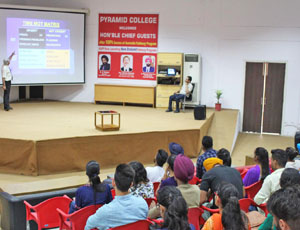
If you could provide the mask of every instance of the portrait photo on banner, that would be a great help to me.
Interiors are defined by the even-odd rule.
[[[111,68],[111,55],[109,54],[99,54],[99,70],[105,70],[109,71]]]
[[[128,54],[125,54],[121,55],[121,68],[120,66],[121,71],[127,72],[131,72],[133,69],[133,56]]]
[[[155,56],[152,56],[147,55],[143,56],[143,72],[147,72],[151,73],[155,72]]]

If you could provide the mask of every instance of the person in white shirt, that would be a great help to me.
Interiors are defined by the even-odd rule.
[[[168,153],[162,149],[158,150],[158,151],[154,160],[155,166],[153,167],[146,167],[147,175],[148,178],[152,183],[161,181],[165,173],[163,166],[167,160],[168,156]]]
[[[296,158],[299,154],[298,153],[294,148],[290,147],[288,147],[287,149],[286,147],[286,152],[288,156],[288,160],[286,164],[285,168],[293,168],[299,171],[300,171],[300,160]]]
[[[124,56],[123,59],[123,67],[121,67],[121,71],[127,72],[131,72],[132,70],[132,68],[130,68],[130,57],[128,56]]]
[[[271,151],[272,155],[271,160],[271,166],[274,171],[274,172],[266,177],[261,188],[254,198],[254,200],[257,204],[261,204],[266,203],[271,195],[280,188],[280,178],[283,171],[284,171],[287,160],[287,152],[281,149],[276,149]]]
[[[1,70],[2,79],[3,87],[2,85],[4,92],[3,100],[4,106],[4,110],[7,111],[12,110],[12,106],[11,108],[9,104],[9,99],[11,84],[12,76],[11,71],[9,67],[9,65],[13,56],[14,56],[15,52],[13,52],[9,57],[7,60],[3,60],[3,64]]]
[[[178,113],[180,112],[179,108],[179,104],[180,100],[184,98],[185,96],[189,96],[193,88],[193,86],[191,82],[192,81],[192,77],[188,75],[183,84],[180,91],[178,91],[169,97],[169,105],[167,110],[165,111],[168,112],[172,112],[172,101],[176,101],[176,110],[173,112]]]

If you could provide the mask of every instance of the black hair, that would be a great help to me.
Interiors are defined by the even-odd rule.
[[[187,78],[188,78],[191,83],[192,81],[192,77],[191,76],[187,76]]]
[[[235,186],[229,183],[223,182],[221,182],[218,188],[218,189],[217,193],[221,201],[222,209],[223,207],[222,216],[222,224],[225,230],[247,230],[246,227],[245,223],[247,218],[246,218],[244,213],[242,213],[240,208],[238,196],[239,196],[239,193]]]
[[[117,189],[121,191],[122,192],[127,192],[131,186],[132,183],[134,179],[135,173],[131,166],[130,166],[127,164],[119,164],[116,168],[114,178]]]
[[[270,174],[269,159],[268,152],[265,148],[261,147],[259,147],[255,149],[254,153],[257,158],[258,163],[261,165],[262,172],[261,173],[261,180],[263,180]]]
[[[207,150],[213,147],[213,140],[211,136],[204,136],[202,140],[202,144],[205,149],[206,150]]]
[[[275,150],[271,150],[272,155],[272,159],[277,161],[278,165],[283,168],[284,168],[287,162],[287,158],[288,159],[286,151],[285,151],[281,149],[273,149]]]
[[[286,168],[282,173],[280,179],[280,184],[281,188],[286,188],[284,187],[291,186],[297,184],[299,184],[300,186],[300,176],[299,171],[293,168]]]
[[[94,202],[96,205],[96,194],[97,192],[101,193],[105,191],[106,188],[104,184],[102,184],[99,176],[100,170],[100,166],[98,162],[93,160],[92,160],[88,162],[86,166],[86,175],[88,176],[90,185],[93,189],[94,193]]]
[[[290,147],[289,147],[285,149],[287,150],[286,151],[288,158],[289,161],[295,161],[293,160],[297,157],[298,153],[294,148]]]
[[[135,172],[134,181],[134,186],[136,186],[141,183],[148,183],[149,181],[149,179],[147,177],[147,172],[144,167],[143,164],[137,161],[132,161],[134,162],[130,162],[129,164]]]
[[[187,204],[183,197],[182,196],[181,192],[174,186],[165,186],[158,191],[158,195],[157,197],[158,203],[166,208],[163,225],[162,228],[166,228],[172,230],[190,230],[190,226],[188,220],[188,209]]]
[[[108,63],[109,59],[108,56],[104,55],[102,55],[101,60],[104,58],[104,60],[105,58]]]
[[[166,162],[168,157],[168,153],[164,150],[163,149],[159,149],[156,156],[156,162],[158,166],[162,167],[165,163]]]
[[[231,163],[232,163],[230,152],[226,149],[225,148],[221,148],[217,153],[217,157],[222,160],[223,160],[223,165],[230,167],[231,167]]]
[[[277,224],[278,226],[278,221],[281,219],[286,222],[291,230],[294,230],[299,229],[300,223],[300,185],[296,184],[298,185],[289,186],[285,188],[282,188],[273,193],[267,202],[267,207],[271,214],[278,219]]]
[[[175,160],[178,155],[174,154],[171,154],[168,158],[167,162],[172,171],[174,171],[174,164]]]

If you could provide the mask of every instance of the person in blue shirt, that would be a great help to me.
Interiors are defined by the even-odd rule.
[[[147,219],[148,211],[148,206],[145,200],[141,197],[137,197],[130,194],[129,189],[133,184],[135,173],[133,169],[127,164],[121,164],[117,166],[112,184],[116,191],[116,195],[114,200],[108,204],[106,204],[97,210],[96,213],[88,218],[85,228],[85,230],[89,230],[95,228],[102,230],[124,225],[135,222],[141,220]]]
[[[89,184],[84,185],[77,189],[76,193],[75,200],[71,202],[70,206],[69,213],[70,214],[80,209],[91,205],[104,204],[111,202],[112,198],[111,190],[109,186],[109,185],[101,183],[101,181],[99,176],[100,170],[100,166],[98,162],[92,160],[87,163],[86,168],[86,175],[88,176],[89,180]]]

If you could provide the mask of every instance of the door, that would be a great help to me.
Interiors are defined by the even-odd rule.
[[[285,64],[279,63],[269,63],[267,68],[268,70],[268,74],[266,77],[265,100],[264,114],[263,123],[263,132],[272,133],[281,133],[282,112],[283,104],[284,89],[285,71]]]
[[[285,68],[285,64],[279,63],[246,63],[246,78],[245,87],[244,108],[243,127],[243,131],[262,133],[281,133],[282,114],[283,102],[284,88]]]
[[[261,132],[261,120],[262,110],[261,101],[263,97],[264,74],[263,73],[263,63],[246,63],[246,81],[245,85],[244,104],[243,130],[243,131],[256,132]]]

